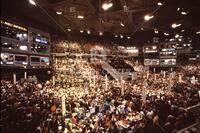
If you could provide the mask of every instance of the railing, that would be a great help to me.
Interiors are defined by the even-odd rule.
[[[178,133],[183,133],[187,130],[197,127],[200,127],[200,103],[199,103],[196,105],[192,106],[185,109],[186,111],[191,113],[195,116],[198,116],[194,118],[196,118],[196,123],[193,124],[185,128],[180,130],[181,131],[175,132]],[[198,131],[200,130],[198,129],[197,129]]]
[[[119,74],[114,68],[105,62],[103,61],[101,61],[102,68],[106,70],[106,71],[110,73],[110,76],[111,74],[114,78],[119,80],[121,76]]]

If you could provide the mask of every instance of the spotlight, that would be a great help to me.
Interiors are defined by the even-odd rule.
[[[145,22],[146,21],[148,21],[154,17],[152,14],[152,16],[146,15],[144,17]]]
[[[80,29],[80,33],[83,33],[85,31],[81,30]]]
[[[176,33],[175,38],[177,38],[181,35],[177,34]]]
[[[169,36],[169,33],[164,33],[165,36]]]
[[[57,15],[61,15],[63,13],[61,11],[57,11],[56,13]]]
[[[187,15],[188,13],[189,12],[182,11],[181,14],[183,15]]]
[[[103,32],[99,32],[99,35],[102,36],[103,34]]]
[[[36,6],[36,2],[33,0],[29,0],[29,3],[35,6]]]
[[[90,34],[91,33],[89,29],[87,32],[87,34]]]
[[[120,25],[123,27],[125,26],[121,21]]]
[[[177,24],[175,23],[171,25],[172,28],[176,28],[180,26],[181,26],[181,24]]]
[[[120,35],[120,38],[123,38],[123,35]]]
[[[160,33],[158,31],[158,30],[155,29],[154,32],[156,34]]]
[[[113,3],[111,2],[107,3],[104,3],[102,6],[103,10],[107,10],[113,6]]]
[[[130,36],[128,36],[127,39],[130,39]]]
[[[115,35],[116,39],[118,36],[119,35]]]
[[[71,31],[72,30],[68,28],[67,31]]]
[[[157,3],[158,6],[162,6],[164,4],[160,2]]]
[[[197,32],[196,33],[196,34],[200,34],[200,31],[199,31]]]
[[[84,16],[80,15],[78,15],[77,18],[80,19],[84,19]]]

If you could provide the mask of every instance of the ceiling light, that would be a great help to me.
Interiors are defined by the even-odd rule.
[[[57,15],[61,15],[63,13],[61,11],[57,11],[56,13]]]
[[[113,6],[113,3],[111,2],[107,3],[104,3],[102,6],[103,10],[107,10]]]
[[[184,32],[186,30],[181,30],[181,32]]]
[[[123,35],[120,35],[120,38],[123,38]]]
[[[72,30],[68,28],[67,31],[71,31]]]
[[[87,30],[87,34],[90,34],[91,33],[90,30]]]
[[[165,36],[169,36],[169,33],[164,33]]]
[[[123,27],[125,26],[121,21],[120,25]]]
[[[29,0],[29,3],[35,6],[36,6],[36,2],[33,0]]]
[[[175,23],[171,25],[173,27],[171,28],[176,28],[180,26],[181,26],[181,24],[177,24]]]
[[[84,19],[84,16],[80,15],[78,15],[77,18],[82,19]]]
[[[187,15],[188,13],[189,12],[182,11],[181,14],[183,15]]]
[[[154,33],[157,34],[159,33],[158,30],[154,29]]]
[[[144,29],[142,26],[141,28],[142,32]]]
[[[199,31],[197,32],[196,33],[196,34],[200,34],[200,31]]]
[[[145,22],[146,21],[148,21],[154,17],[152,14],[152,16],[146,15],[144,17]]]
[[[181,42],[183,40],[181,38],[177,40]]]
[[[103,32],[99,32],[99,35],[102,36],[103,34]]]
[[[163,4],[160,2],[157,3],[158,6],[162,6]]]
[[[116,39],[118,36],[119,35],[115,35]]]
[[[152,47],[154,50],[158,48],[156,46],[152,46]]]
[[[175,38],[177,38],[181,35],[177,34],[176,33]]]
[[[81,30],[80,29],[80,33],[83,33],[85,31]]]
[[[181,10],[179,9],[181,8],[177,8],[177,11]]]
[[[130,36],[128,36],[127,39],[130,39]]]

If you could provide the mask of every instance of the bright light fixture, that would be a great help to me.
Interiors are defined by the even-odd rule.
[[[90,30],[87,30],[87,34],[90,34],[91,33]]]
[[[181,35],[177,34],[176,33],[175,38],[177,38]]]
[[[57,11],[56,13],[57,15],[61,15],[63,13],[61,11]]]
[[[171,28],[176,28],[180,26],[181,26],[181,24],[177,24],[175,23],[171,25],[173,27]]]
[[[181,14],[183,15],[187,15],[189,12],[182,11]]]
[[[120,25],[123,27],[125,26],[121,21]]]
[[[102,36],[103,34],[103,32],[99,32],[99,35]]]
[[[165,36],[169,36],[169,33],[164,33]]]
[[[107,10],[113,6],[113,3],[111,2],[107,3],[104,3],[102,6],[103,10]]]
[[[119,35],[115,35],[116,39],[118,36]]]
[[[148,21],[154,17],[152,14],[152,16],[146,15],[144,17],[145,22],[146,21]]]
[[[123,35],[120,35],[120,38],[123,38]]]
[[[152,47],[154,50],[158,48],[156,46],[152,46]]]
[[[71,31],[70,27],[69,29],[68,27],[67,31]]]
[[[36,6],[36,2],[33,0],[29,0],[29,3],[35,6]]]
[[[80,33],[83,33],[85,31],[81,30],[80,29]]]
[[[155,29],[154,32],[156,34],[160,33],[158,31],[158,30]]]
[[[179,9],[181,8],[177,8],[177,11],[181,10]]]
[[[181,30],[181,32],[184,32],[186,30]]]
[[[130,36],[128,36],[127,39],[130,39]]]
[[[144,29],[142,26],[141,28],[142,32]]]
[[[78,15],[77,18],[82,19],[84,19],[84,16],[80,15]]]
[[[158,6],[162,6],[163,4],[160,2],[157,3]]]
[[[196,33],[196,34],[200,34],[200,31],[199,31],[197,32]]]

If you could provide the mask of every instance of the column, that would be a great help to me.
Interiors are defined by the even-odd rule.
[[[53,83],[53,87],[55,84],[55,76],[52,77]]]
[[[17,74],[13,73],[13,83],[16,84],[16,75]]]
[[[24,79],[27,79],[27,72],[24,72]]]
[[[105,82],[106,86],[106,91],[108,88],[108,79],[106,74]]]

